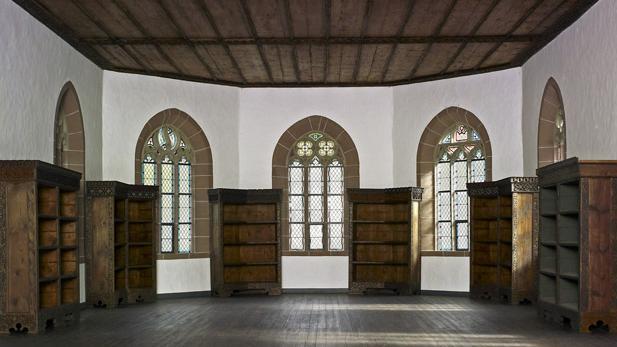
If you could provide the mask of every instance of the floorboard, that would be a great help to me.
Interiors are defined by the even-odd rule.
[[[252,296],[225,298],[196,298],[160,300],[156,303],[124,307],[113,310],[89,309],[83,311],[79,325],[53,330],[37,336],[0,336],[0,346],[102,346],[115,347],[138,346],[352,346],[467,346],[471,347],[494,346],[530,347],[535,346],[617,346],[617,335],[578,334],[541,320],[533,306],[510,306],[477,301],[464,297],[428,296],[351,296],[343,294],[287,294],[277,297]]]

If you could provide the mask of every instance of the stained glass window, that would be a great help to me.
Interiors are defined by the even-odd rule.
[[[483,182],[486,178],[486,164],[481,139],[477,131],[465,125],[459,124],[450,131],[443,135],[437,150],[438,161],[435,167],[435,188],[436,246],[437,250],[469,250],[469,231],[468,227],[469,213],[469,200],[466,186],[467,182]]]
[[[192,201],[191,150],[182,134],[170,126],[163,126],[152,133],[147,140],[142,152],[142,164],[141,177],[143,185],[160,185],[160,253],[190,253],[192,248]]]
[[[344,249],[343,227],[344,213],[344,169],[342,161],[338,155],[338,146],[334,140],[319,132],[312,132],[295,143],[288,168],[288,189],[290,250],[321,250],[340,251]]]

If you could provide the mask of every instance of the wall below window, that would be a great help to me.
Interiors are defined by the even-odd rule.
[[[470,287],[470,258],[466,256],[462,257],[456,256],[422,256],[421,261],[421,290],[426,291],[441,291],[468,292]]]
[[[199,258],[197,259],[163,260],[157,260],[157,294],[211,291],[210,270],[210,258]]]
[[[282,285],[284,289],[333,289],[348,288],[348,271],[349,257],[345,256],[284,256],[282,259]]]
[[[538,125],[541,101],[547,81],[551,76],[555,79],[561,91],[564,104],[566,127],[567,157],[577,156],[581,159],[617,159],[617,138],[614,133],[617,128],[617,118],[615,114],[617,107],[617,41],[613,39],[617,34],[617,22],[614,17],[617,12],[617,1],[609,0],[600,0],[576,22],[529,60],[523,67],[523,107],[522,111],[523,121],[524,171],[526,175],[534,175],[537,167],[537,147]]]

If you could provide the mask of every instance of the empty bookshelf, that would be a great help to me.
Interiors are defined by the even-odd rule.
[[[0,161],[0,247],[0,333],[39,333],[46,329],[79,321],[79,279],[77,228],[79,221],[78,203],[77,198],[82,174],[40,161]]]
[[[535,275],[536,267],[538,223],[537,218],[538,182],[536,177],[510,177],[498,181],[467,184],[471,207],[471,246],[470,293],[472,297],[488,299],[515,304],[519,304],[536,302],[536,286]]]
[[[347,196],[351,219],[350,226],[350,241],[351,247],[349,269],[349,289],[351,294],[364,294],[375,291],[386,291],[398,294],[411,294],[419,291],[420,278],[419,259],[418,216],[419,202],[422,196],[422,189],[414,186],[404,188],[378,189],[347,189]]]
[[[130,185],[113,181],[86,181],[86,211],[88,231],[86,241],[88,249],[87,294],[87,302],[93,306],[111,308],[123,303],[131,303],[150,302],[156,300],[156,213],[158,193],[158,186]]]
[[[280,215],[281,189],[248,190],[230,189],[209,189],[211,228],[211,261],[212,293],[218,296],[228,296],[241,293],[264,293],[270,295],[279,295],[281,291],[281,272]]]
[[[617,332],[617,283],[613,278],[617,270],[617,222],[617,199],[617,161],[588,161],[572,158],[537,169],[540,188],[540,231],[538,292],[539,314],[545,318],[569,326],[578,331],[606,331]]]

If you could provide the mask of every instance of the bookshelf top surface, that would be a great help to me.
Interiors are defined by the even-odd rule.
[[[240,189],[218,188],[213,189],[209,189],[208,192],[209,201],[216,203],[220,202],[225,203],[278,203],[281,201],[282,191],[281,189]]]
[[[472,183],[467,183],[467,187],[469,196],[476,196],[480,197],[484,196],[489,197],[502,195],[510,195],[513,193],[534,193],[539,191],[538,181],[537,177],[509,177],[496,181]]]
[[[348,188],[347,191],[350,201],[355,202],[388,202],[399,201],[404,202],[412,200],[414,201],[418,201],[422,200],[423,187],[398,187],[396,188]]]
[[[35,180],[42,184],[56,185],[69,190],[78,190],[81,177],[81,173],[42,161],[36,160],[0,160],[0,176],[2,181],[16,181]]]
[[[617,177],[617,160],[579,160],[576,156],[541,168],[536,169],[540,185],[543,186],[578,180],[580,177],[591,177],[604,178]]]
[[[113,196],[122,198],[137,199],[154,199],[158,196],[159,186],[133,185],[115,181],[86,181],[86,195],[93,197],[106,197]]]

